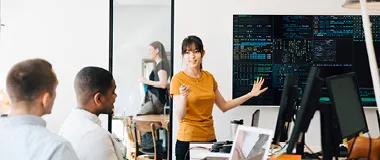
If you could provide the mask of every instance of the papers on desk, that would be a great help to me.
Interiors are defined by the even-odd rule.
[[[242,152],[244,156],[244,158],[247,158],[252,149],[255,144],[254,142],[257,142],[259,138],[258,139],[258,134],[245,134],[242,150]]]
[[[195,148],[190,150],[190,159],[193,160],[210,159],[217,159],[228,160],[230,156],[230,154],[228,153],[221,153],[211,152],[207,149],[200,149],[196,148],[197,146],[200,147],[211,148],[212,144],[213,143],[205,144],[191,144],[190,142],[190,148]]]
[[[216,153],[210,152],[212,153],[206,153],[201,156],[204,156],[199,158],[201,159],[205,159],[209,160],[207,159],[223,160],[228,160],[230,156],[230,154],[228,153]]]

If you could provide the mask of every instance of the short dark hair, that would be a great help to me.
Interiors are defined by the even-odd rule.
[[[83,104],[86,103],[97,93],[105,94],[112,86],[113,76],[110,72],[102,68],[98,67],[89,66],[82,69],[77,73],[74,84],[74,88],[78,99],[78,102]]]
[[[52,65],[47,61],[43,59],[30,59],[18,63],[11,68],[7,76],[6,83],[6,88],[8,93],[11,100],[15,102],[20,101],[27,101],[29,102],[35,100],[42,92],[46,91],[51,95],[55,86],[57,82],[57,78],[52,69]]]

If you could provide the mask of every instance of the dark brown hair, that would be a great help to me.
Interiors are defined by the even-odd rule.
[[[160,57],[161,58],[166,61],[168,61],[166,51],[162,43],[158,41],[155,41],[151,43],[150,46],[152,46],[154,48],[159,50],[159,53],[158,53]]]
[[[186,52],[188,47],[189,47],[194,44],[197,50],[202,53],[204,52],[204,47],[201,39],[198,37],[194,35],[191,35],[187,37],[182,41],[182,53],[181,51],[182,57]],[[201,62],[200,67],[202,70],[202,64]]]
[[[7,76],[6,83],[6,88],[8,93],[11,100],[15,102],[20,101],[25,101],[30,102],[34,100],[44,92],[46,91],[50,94],[52,94],[57,81],[56,75],[53,73],[52,66],[48,61],[41,59],[29,59],[31,60],[26,60],[18,63],[12,67]]]

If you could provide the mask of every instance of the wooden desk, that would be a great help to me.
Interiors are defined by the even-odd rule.
[[[170,120],[170,119],[169,115],[138,115],[140,116],[135,116],[133,119],[136,121],[143,121],[156,122],[160,122],[162,125],[162,127],[169,131],[168,128],[167,124]]]

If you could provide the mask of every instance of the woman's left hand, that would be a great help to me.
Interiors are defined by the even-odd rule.
[[[252,89],[250,93],[248,94],[253,97],[259,96],[262,93],[266,91],[269,88],[267,87],[263,89],[261,89],[264,82],[264,79],[261,77],[256,80],[258,81],[255,81]]]
[[[144,84],[147,84],[148,80],[144,77],[140,77],[139,81]]]

